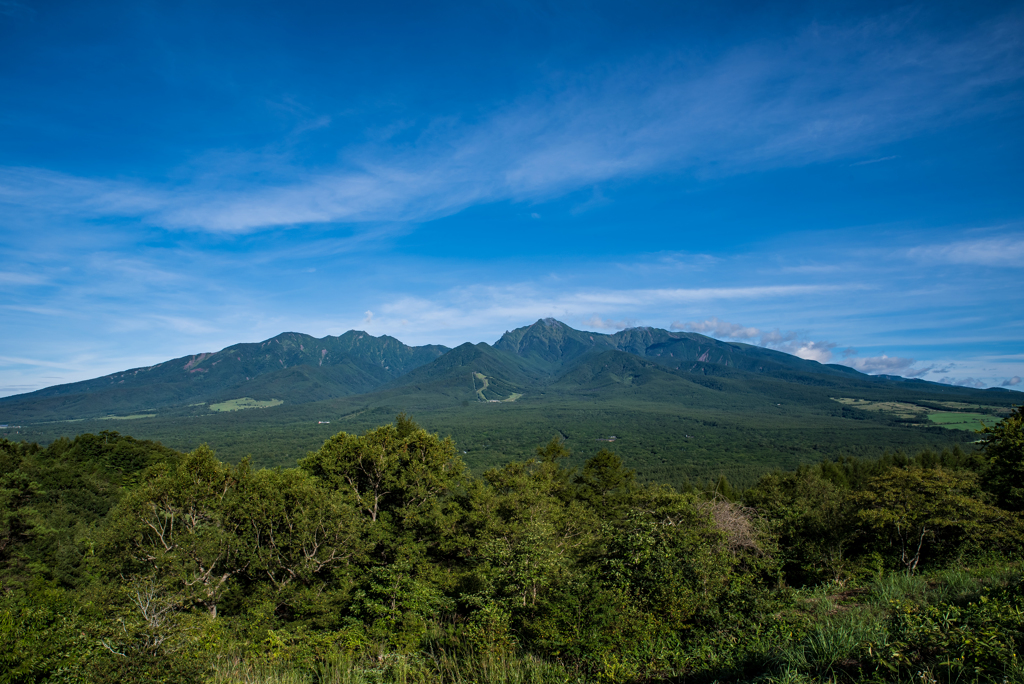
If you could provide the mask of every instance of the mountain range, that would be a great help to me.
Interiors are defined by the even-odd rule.
[[[321,338],[288,331],[259,343],[237,343],[217,352],[205,352],[79,382],[54,386],[25,394],[0,398],[0,422],[74,420],[214,404],[244,397],[260,401],[276,400],[293,405],[381,391],[392,393],[408,387],[421,394],[427,385],[439,394],[437,399],[506,400],[514,394],[524,395],[550,385],[582,387],[606,382],[646,382],[651,374],[671,374],[708,387],[701,377],[740,378],[750,375],[812,385],[908,382],[901,378],[865,375],[842,365],[826,365],[756,346],[721,341],[695,333],[674,332],[646,327],[605,334],[576,330],[554,319],[546,319],[505,333],[494,345],[467,343],[453,349],[440,345],[409,346],[390,336],[375,337],[359,330]],[[948,393],[948,386],[935,387]]]
[[[698,334],[641,327],[605,334],[577,330],[551,318],[506,332],[494,343],[410,346],[394,338],[357,331],[321,338],[289,332],[258,343],[234,344],[218,352],[197,354],[87,380],[0,399],[0,424],[19,425],[17,433],[0,429],[0,435],[46,442],[65,434],[116,429],[186,450],[206,440],[231,460],[250,454],[262,465],[288,465],[337,430],[368,429],[406,411],[429,429],[454,436],[470,465],[478,468],[529,454],[537,444],[559,435],[583,454],[610,442],[644,474],[672,481],[728,467],[737,477],[841,454],[876,454],[885,449],[941,448],[978,439],[971,431],[951,431],[933,420],[951,412],[995,420],[1019,400],[1019,393],[1003,390],[979,390],[892,376],[866,375],[843,365],[823,364],[761,347],[718,340]]]

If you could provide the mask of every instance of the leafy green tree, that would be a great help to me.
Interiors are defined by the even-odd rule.
[[[1010,415],[992,427],[985,427],[981,432],[985,434],[984,450],[991,462],[985,478],[986,488],[994,494],[998,505],[1002,508],[1013,511],[1024,511],[1024,406],[1019,406]]]
[[[535,450],[538,459],[543,462],[555,463],[568,458],[571,456],[571,450],[566,447],[563,439],[560,435],[556,435],[546,444],[542,446],[538,446]]]
[[[411,523],[422,516],[434,517],[440,513],[438,509],[445,496],[464,485],[465,469],[451,438],[441,439],[411,424],[400,421],[400,425],[388,424],[359,436],[342,432],[332,437],[317,451],[300,460],[298,467],[347,494],[372,525],[384,519],[401,520]]]
[[[338,504],[351,507],[353,528],[362,530],[360,554],[364,557],[353,598],[353,609],[374,630],[375,635],[405,649],[423,636],[429,619],[439,618],[441,608],[446,605],[445,594],[456,581],[449,564],[458,551],[455,541],[462,513],[460,499],[469,482],[464,465],[452,440],[428,433],[403,415],[395,422],[359,435],[340,433],[327,440],[321,448],[300,461],[299,467],[339,497]]]
[[[855,543],[853,508],[848,491],[835,484],[833,478],[822,477],[818,468],[802,468],[790,474],[775,473],[764,476],[757,485],[744,493],[744,503],[753,508],[767,521],[778,538],[782,565],[788,581],[796,586],[830,580],[841,581],[848,578],[853,568],[850,555]]]
[[[467,504],[467,524],[470,529],[470,542],[476,567],[495,600],[505,601],[521,615],[532,613],[545,598],[545,592],[563,578],[573,565],[581,551],[592,541],[597,525],[594,515],[585,505],[564,496],[567,481],[557,462],[551,460],[514,462],[500,469],[492,469],[483,475],[487,486],[474,488]]]
[[[246,461],[233,473],[237,482],[224,513],[230,529],[237,530],[240,544],[244,547],[246,574],[252,581],[268,580],[278,593],[295,583],[306,586],[331,578],[332,574],[364,559],[361,519],[351,502],[335,490],[324,487],[306,472],[299,469],[250,471]]]
[[[128,495],[113,511],[101,547],[101,555],[108,563],[106,570],[117,574],[149,577],[161,585],[163,591],[175,597],[178,606],[202,605],[215,617],[218,603],[229,581],[244,570],[248,555],[227,514],[230,498],[238,480],[231,467],[219,462],[210,448],[204,445],[185,456],[174,471],[167,466],[158,466],[151,470],[146,481]]]
[[[662,623],[674,630],[683,629],[697,620],[712,620],[718,601],[736,579],[741,559],[730,543],[729,533],[716,524],[714,502],[709,502],[696,494],[681,495],[667,489],[654,487],[640,493],[625,523],[605,529],[610,538],[604,563],[611,578],[637,601],[644,612],[657,616]]]
[[[857,519],[883,544],[896,551],[899,565],[909,574],[916,572],[923,558],[955,557],[984,545],[1015,543],[1013,537],[1019,536],[1019,521],[980,501],[980,489],[976,476],[969,472],[950,472],[939,469],[894,468],[870,481],[868,488],[853,497],[857,507]]]
[[[626,468],[618,455],[606,449],[602,449],[586,462],[580,474],[574,480],[578,496],[592,505],[613,506],[625,502],[636,488],[635,471]]]
[[[0,564],[4,564],[10,559],[16,548],[30,541],[40,533],[44,524],[38,511],[33,505],[43,493],[39,485],[20,469],[0,475]]]

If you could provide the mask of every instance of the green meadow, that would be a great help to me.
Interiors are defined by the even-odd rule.
[[[278,399],[259,401],[248,397],[244,397],[209,405],[209,410],[216,412],[228,412],[247,409],[258,408],[268,408],[280,405],[284,402]]]
[[[980,430],[985,426],[991,426],[998,422],[998,418],[988,414],[952,412],[936,412],[927,414],[928,419],[932,422],[948,429],[964,430],[975,431]]]

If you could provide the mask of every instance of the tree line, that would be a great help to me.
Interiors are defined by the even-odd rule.
[[[534,458],[470,475],[453,441],[429,433],[404,416],[361,435],[338,433],[292,468],[254,469],[247,459],[232,467],[206,445],[186,454],[110,431],[40,445],[0,441],[0,682],[246,681],[238,667],[288,668],[311,681],[331,681],[323,668],[344,661],[350,672],[404,681],[462,681],[439,663],[511,663],[565,681],[696,681],[779,676],[901,679],[916,669],[999,679],[1013,673],[1024,630],[1017,560],[1024,545],[1024,417],[1020,409],[985,433],[979,450],[885,454],[880,460],[847,458],[765,476],[752,488],[735,492],[724,479],[703,489],[641,484],[615,453],[603,448],[578,468],[567,467],[569,452],[558,437],[537,448]],[[978,567],[1002,567],[1000,581],[974,580],[977,591],[939,604],[966,612],[954,630],[926,621],[931,599],[871,607],[875,625],[825,666],[810,638],[837,616],[815,614],[809,596],[840,602],[896,581],[913,584],[922,576]],[[954,631],[964,659],[941,665]],[[986,647],[970,646],[974,629],[990,635]],[[948,640],[943,650],[928,639]]]

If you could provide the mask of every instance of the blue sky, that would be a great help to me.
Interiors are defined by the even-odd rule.
[[[690,330],[877,372],[973,386],[1024,388],[1024,8],[1018,3],[814,3],[538,2],[439,3],[79,2],[0,0],[0,395],[14,394],[295,330],[322,337],[356,328],[414,344],[495,341],[504,331],[550,315],[578,328],[608,332],[634,325]]]

